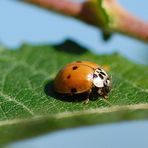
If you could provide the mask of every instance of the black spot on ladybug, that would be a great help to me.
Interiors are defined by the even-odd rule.
[[[93,74],[93,78],[97,78],[98,76],[99,75]]]
[[[104,78],[102,74],[99,74],[99,76],[102,80]]]
[[[71,93],[76,93],[77,91],[77,89],[76,88],[72,88],[71,91]]]
[[[77,63],[81,63],[83,61],[77,61]]]
[[[76,70],[78,67],[79,66],[75,66],[71,68],[74,70]]]
[[[69,75],[68,74],[67,79],[70,79],[71,77],[71,75]]]
[[[105,73],[101,71],[100,74],[104,75],[105,76],[107,75]]]

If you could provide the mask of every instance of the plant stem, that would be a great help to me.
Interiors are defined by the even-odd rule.
[[[65,15],[71,16],[75,17],[76,16],[80,13],[82,5],[80,3],[76,3],[71,1],[65,0],[23,0],[24,2],[31,3],[44,8],[47,9],[61,13]]]
[[[121,17],[119,18],[120,20],[118,26],[111,28],[118,32],[120,32],[124,34],[126,34],[130,36],[132,36],[139,39],[144,41],[147,42],[148,42],[148,23],[147,23],[143,21],[128,13],[123,13]]]
[[[117,32],[123,34],[139,39],[143,41],[148,42],[148,23],[144,21],[141,20],[128,12],[119,5],[116,0],[102,0],[102,4],[100,5],[104,8],[103,9],[99,9],[99,0],[87,0],[83,3],[79,3],[73,2],[69,0],[23,0],[23,1],[37,5],[47,9],[61,13],[78,19],[84,22],[102,29],[104,31],[114,33],[112,32]],[[106,23],[104,17],[103,19],[103,15],[102,11],[105,11],[111,20],[105,24]]]
[[[148,42],[148,22],[146,22],[138,18],[132,14],[130,13],[122,7],[120,5],[116,0],[105,0],[104,6],[108,12],[108,14],[110,14],[112,18],[112,20],[110,24],[108,26],[112,32],[117,32],[131,36],[146,42]]]

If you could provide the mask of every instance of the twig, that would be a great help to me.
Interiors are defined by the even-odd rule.
[[[79,3],[73,2],[69,0],[21,0],[25,2],[34,4],[43,8],[44,8],[73,17],[91,25],[95,26],[102,29],[103,32],[108,33],[112,33],[116,32],[130,36],[146,42],[148,42],[148,23],[144,21],[141,20],[128,12],[115,0],[87,0],[83,3]]]

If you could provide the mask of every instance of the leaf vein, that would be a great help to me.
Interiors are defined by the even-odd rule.
[[[33,111],[30,109],[25,105],[21,102],[20,102],[13,98],[7,95],[0,91],[0,95],[6,99],[6,101],[10,101],[11,101],[25,109],[29,114],[34,115]],[[7,100],[7,99],[8,99],[9,100]]]

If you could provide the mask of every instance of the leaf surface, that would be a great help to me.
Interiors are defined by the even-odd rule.
[[[102,123],[115,122],[125,120],[135,120],[148,118],[148,68],[145,66],[134,64],[126,59],[117,54],[109,55],[96,55],[90,52],[71,41],[68,41],[61,45],[39,45],[41,46],[24,45],[16,50],[1,49],[0,52],[0,121],[0,143],[7,143],[12,141],[37,135],[43,133],[60,129]],[[108,103],[101,99],[100,98],[94,101],[90,101],[87,105],[82,102],[68,102],[55,95],[52,90],[52,81],[61,67],[72,61],[76,61],[77,60],[87,60],[95,62],[101,65],[108,65],[110,69],[109,73],[112,77],[113,84],[113,88],[109,96]]]

